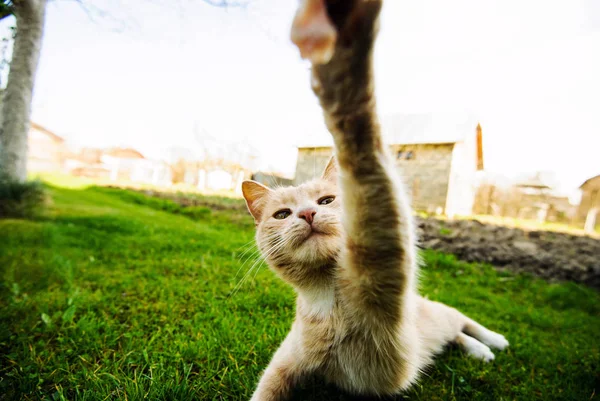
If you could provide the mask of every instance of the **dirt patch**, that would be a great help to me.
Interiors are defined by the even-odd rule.
[[[418,218],[417,223],[421,247],[455,255],[462,260],[472,262],[483,262],[488,263],[500,269],[505,269],[515,272],[526,272],[550,280],[568,280],[584,284],[593,288],[600,289],[600,240],[595,238],[548,231],[533,231],[481,223],[476,220],[458,220],[450,221],[431,218],[427,219]]]

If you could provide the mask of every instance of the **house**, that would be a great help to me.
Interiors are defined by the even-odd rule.
[[[293,185],[293,180],[288,178],[283,177],[277,174],[259,171],[252,174],[251,179],[264,185],[272,188],[289,186]]]
[[[103,166],[110,171],[110,179],[114,181],[119,180],[126,180],[136,183],[150,184],[158,186],[167,186],[171,184],[171,168],[165,163],[145,158],[138,150],[130,148],[117,148],[106,149],[100,158]]]
[[[249,170],[238,163],[222,160],[204,161],[201,166],[197,171],[197,188],[201,191],[233,191],[234,193],[241,194],[241,185],[244,180],[250,178],[251,174]]]
[[[515,183],[514,187],[513,196],[511,200],[516,211],[516,215],[510,217],[537,220],[540,224],[549,221],[555,222],[559,221],[566,222],[573,217],[573,209],[567,197],[555,194],[555,190],[551,182],[554,181],[552,173],[537,172]]]
[[[446,114],[395,114],[383,117],[381,121],[384,140],[390,147],[391,153],[407,187],[413,209],[424,211],[442,213],[450,216],[457,215],[468,215],[472,213],[476,189],[476,172],[483,169],[482,129],[477,120],[468,115]],[[298,156],[294,183],[298,184],[318,176],[324,168],[332,153],[332,142],[329,134],[321,133],[318,139],[314,139],[298,147]]]
[[[27,167],[28,171],[35,172],[46,171],[58,171],[62,170],[67,154],[67,148],[64,139],[51,131],[36,123],[32,122],[28,134],[28,144]]]
[[[111,172],[102,163],[101,158],[103,153],[102,149],[92,148],[82,148],[76,153],[70,154],[65,162],[65,170],[70,174],[76,176],[92,178],[107,178]]]
[[[102,163],[110,172],[110,179],[114,181],[119,179],[135,181],[133,176],[144,174],[140,171],[144,169],[146,158],[137,150],[130,148],[111,148],[103,151],[100,159]]]
[[[577,212],[577,220],[584,223],[585,230],[588,232],[593,232],[600,224],[600,219],[597,217],[600,212],[600,175],[588,179],[579,187],[582,192],[581,200]]]
[[[73,175],[99,179],[108,179],[112,181],[129,181],[135,183],[150,184],[158,186],[167,186],[171,185],[171,170],[168,164],[160,161],[148,159],[137,150],[130,148],[124,148],[114,147],[107,149],[83,148],[77,155],[72,155],[66,163],[66,169]]]

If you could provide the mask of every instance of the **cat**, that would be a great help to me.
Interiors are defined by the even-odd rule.
[[[418,258],[411,209],[401,181],[383,143],[376,108],[372,67],[372,54],[377,32],[382,0],[302,0],[292,26],[292,41],[300,48],[301,56],[312,62],[312,88],[320,102],[328,129],[333,136],[335,151],[321,177],[298,186],[270,189],[254,181],[243,181],[242,190],[248,209],[256,222],[256,242],[269,267],[297,291],[296,317],[290,331],[263,372],[252,397],[253,401],[283,400],[304,376],[317,374],[351,394],[379,396],[397,394],[413,385],[423,370],[448,343],[456,343],[470,356],[486,361],[495,359],[490,347],[502,350],[509,345],[503,336],[484,327],[453,308],[421,297],[418,292]]]

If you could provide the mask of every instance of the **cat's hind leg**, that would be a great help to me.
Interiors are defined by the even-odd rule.
[[[470,356],[474,358],[482,360],[486,362],[493,360],[496,357],[488,346],[480,342],[474,338],[467,335],[461,332],[457,336],[454,341]]]
[[[441,303],[420,298],[418,313],[418,327],[423,348],[429,358],[438,353],[449,343],[456,343],[470,356],[483,360],[487,362],[494,359],[494,355],[489,347],[502,350],[508,346],[508,342],[503,336],[488,329],[466,316],[457,310]]]
[[[463,315],[465,319],[464,327],[462,331],[468,335],[478,340],[489,347],[500,350],[502,350],[508,347],[509,343],[504,336],[488,329],[471,319],[470,319]]]

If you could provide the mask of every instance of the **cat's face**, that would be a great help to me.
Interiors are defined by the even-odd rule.
[[[255,219],[257,228],[256,239],[259,248],[267,263],[284,279],[294,285],[301,285],[325,272],[319,271],[336,259],[341,247],[341,203],[335,177],[335,168],[332,160],[322,178],[298,186],[275,189],[270,189],[251,181],[244,182],[243,191],[249,210]]]

